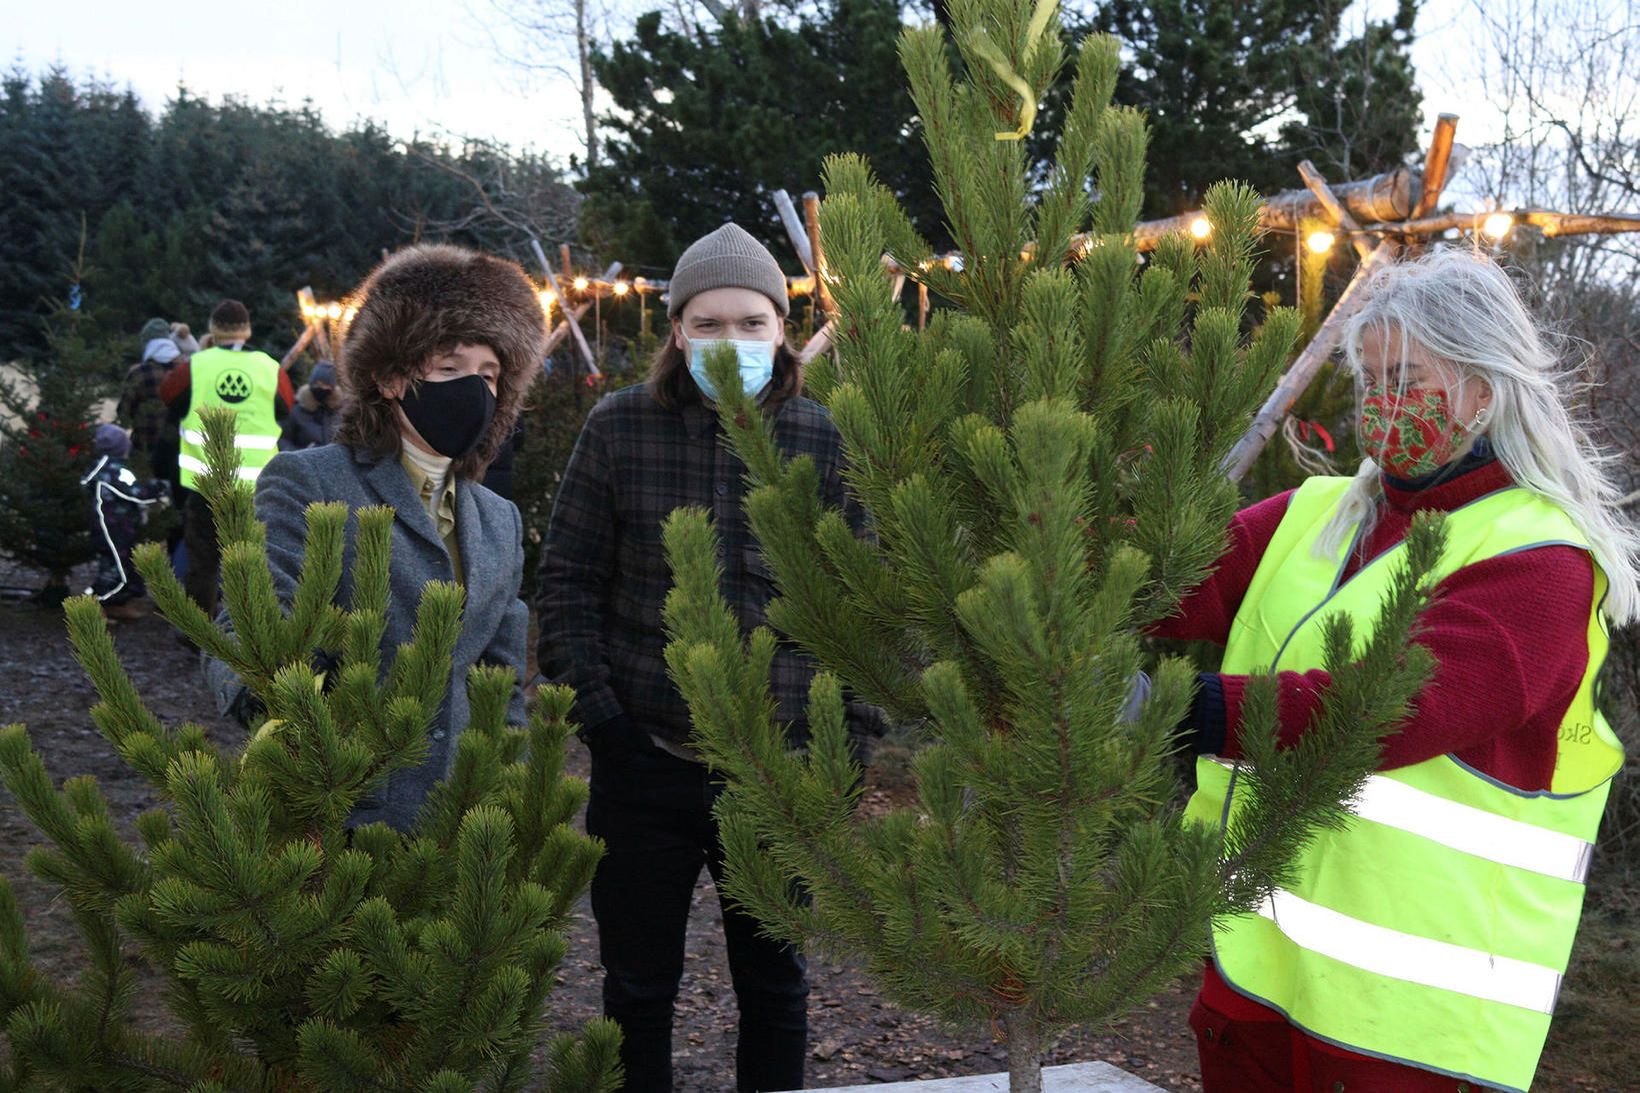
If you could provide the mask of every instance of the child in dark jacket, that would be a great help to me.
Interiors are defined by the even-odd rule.
[[[98,569],[92,586],[85,593],[99,598],[109,618],[134,619],[147,613],[144,583],[132,564],[132,553],[148,507],[166,500],[168,485],[160,480],[140,481],[124,462],[132,447],[129,435],[117,425],[105,424],[97,428],[92,442],[96,461],[80,483],[92,493],[91,529],[97,552]]]

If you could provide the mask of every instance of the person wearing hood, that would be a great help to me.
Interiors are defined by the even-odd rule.
[[[529,610],[519,597],[524,560],[519,510],[480,485],[484,471],[511,431],[543,355],[546,322],[535,289],[517,264],[442,243],[408,247],[385,259],[355,292],[358,309],[335,369],[344,397],[332,445],[276,454],[255,482],[255,513],[266,526],[267,555],[277,594],[289,605],[304,559],[307,507],[316,502],[343,502],[351,509],[388,505],[397,512],[391,533],[390,598],[380,650],[388,660],[411,636],[423,587],[432,580],[461,582],[467,591],[445,699],[430,727],[426,759],[418,766],[401,769],[355,807],[349,826],[380,822],[408,832],[433,786],[447,776],[469,716],[466,676],[476,663],[506,666],[515,673],[508,723],[525,724],[523,685]],[[225,665],[208,659],[205,668],[221,709],[250,721],[246,688]],[[357,522],[349,522],[337,602],[346,605],[353,596]]]
[[[339,418],[335,366],[331,360],[319,360],[306,382],[297,390],[294,405],[283,423],[279,446],[282,451],[299,450],[331,443]]]
[[[131,437],[117,424],[103,424],[97,428],[93,436],[94,464],[79,482],[92,493],[91,530],[96,550],[97,569],[93,584],[84,592],[97,598],[109,618],[134,620],[148,613],[144,582],[133,566],[132,555],[147,508],[166,499],[167,483],[157,480],[143,481],[125,464],[132,447]]]
[[[173,430],[167,429],[165,404],[161,396],[162,385],[176,364],[187,357],[172,336],[172,327],[164,319],[155,317],[144,324],[138,339],[140,360],[128,369],[116,408],[116,419],[130,429],[131,455],[146,463],[155,476],[171,480],[175,478],[177,449]]]

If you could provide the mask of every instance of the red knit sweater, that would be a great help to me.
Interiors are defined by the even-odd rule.
[[[1417,698],[1409,720],[1385,742],[1381,769],[1394,769],[1450,753],[1477,770],[1523,790],[1547,789],[1552,778],[1559,727],[1588,667],[1587,629],[1594,589],[1593,563],[1587,551],[1565,546],[1546,546],[1470,564],[1441,582],[1417,640],[1435,656],[1436,673]],[[1259,563],[1287,509],[1290,491],[1238,512],[1230,528],[1230,545],[1214,573],[1182,602],[1178,615],[1154,629],[1157,636],[1224,643]],[[1448,482],[1419,491],[1402,490],[1387,482],[1377,524],[1351,560],[1346,576],[1404,539],[1414,514],[1422,510],[1450,511],[1512,482],[1502,463],[1493,460]],[[1331,680],[1326,671],[1279,672],[1281,738],[1290,744],[1304,734]],[[1281,1020],[1279,1013],[1234,993],[1209,963],[1202,1000],[1232,1019]],[[1226,706],[1226,757],[1238,757],[1237,729],[1248,676],[1221,675]],[[1324,1052],[1351,1054],[1313,1040],[1309,1043]]]

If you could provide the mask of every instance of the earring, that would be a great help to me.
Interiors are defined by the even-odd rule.
[[[1485,424],[1489,415],[1489,407],[1483,407],[1477,410],[1471,429],[1478,428]]]

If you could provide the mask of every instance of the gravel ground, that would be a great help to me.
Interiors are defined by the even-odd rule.
[[[806,1081],[810,1088],[1005,1071],[1006,1054],[986,1030],[954,1032],[884,1001],[866,978],[850,967],[812,960],[811,1047]],[[121,764],[88,719],[92,689],[71,656],[60,612],[12,601],[0,604],[0,723],[25,722],[54,779],[93,773],[123,825],[158,802],[144,783]],[[703,870],[689,935],[689,958],[677,1016],[675,1047],[678,1091],[732,1090],[736,1010],[723,946],[716,895]],[[1199,1090],[1194,1046],[1185,1024],[1193,986],[1183,980],[1107,1033],[1068,1036],[1053,1053],[1055,1062],[1105,1060],[1171,1091]],[[167,722],[198,721],[225,746],[237,747],[245,736],[239,727],[218,717],[199,683],[197,670],[160,619],[115,624],[119,654],[154,712]],[[22,868],[26,851],[41,839],[7,794],[0,793],[0,870],[14,882],[27,917],[32,951],[43,971],[71,976],[79,969],[79,941],[66,907]],[[561,985],[549,999],[549,1020],[555,1028],[574,1028],[600,1012],[600,975],[594,924],[584,899],[577,915]],[[1590,1077],[1579,1053],[1589,1051],[1588,1041],[1575,1036],[1559,1050],[1553,1042],[1539,1088],[1570,1089],[1613,1088]],[[897,773],[904,765],[889,762],[874,770],[863,807],[879,809],[908,791]],[[155,1028],[166,1024],[157,979],[149,978],[138,1006],[139,1021]],[[586,755],[579,745],[571,745],[570,772],[585,776]],[[0,585],[23,582],[0,568]],[[1630,1042],[1636,1038],[1608,1026],[1602,1031]],[[1637,1022],[1629,1010],[1630,1034]]]

